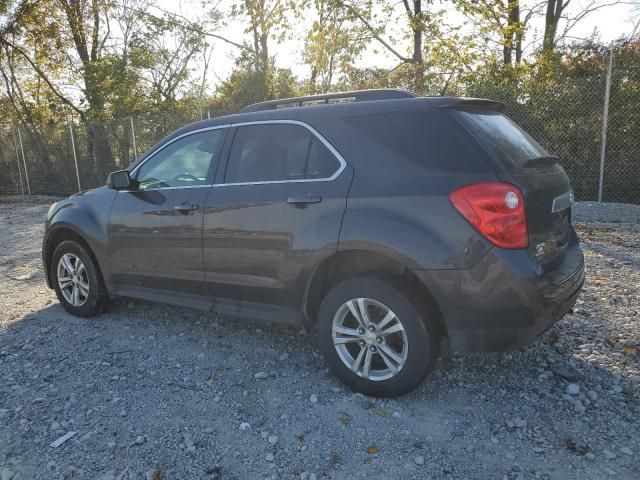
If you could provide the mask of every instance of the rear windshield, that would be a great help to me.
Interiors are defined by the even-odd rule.
[[[436,173],[464,172],[469,173],[484,173],[487,169],[476,148],[469,139],[466,131],[437,109],[422,109],[418,110],[407,110],[346,117],[344,121],[366,135],[376,147],[384,149],[384,154],[391,160],[393,156],[421,165]]]
[[[463,123],[470,131],[491,157],[516,167],[523,167],[527,161],[535,158],[548,157],[549,153],[514,122],[502,113],[491,111],[461,110],[450,110],[451,114]]]

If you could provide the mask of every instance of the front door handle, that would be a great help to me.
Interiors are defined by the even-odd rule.
[[[186,214],[192,211],[195,211],[199,209],[199,205],[186,202],[181,204],[174,207],[174,210],[181,213]]]
[[[316,204],[321,202],[322,198],[321,196],[308,194],[302,194],[304,195],[293,196],[288,198],[287,201],[288,204],[298,207],[304,207],[309,204]]]

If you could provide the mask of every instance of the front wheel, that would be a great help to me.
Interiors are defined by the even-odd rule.
[[[331,369],[342,381],[355,391],[368,395],[390,397],[404,394],[414,389],[425,377],[436,359],[438,341],[430,322],[423,312],[412,303],[402,289],[375,277],[357,277],[342,282],[331,289],[321,304],[318,319],[320,346]]]
[[[51,267],[55,292],[63,308],[71,314],[82,317],[94,316],[102,310],[108,299],[105,287],[98,269],[93,259],[81,244],[72,240],[62,242],[56,247],[52,256]]]

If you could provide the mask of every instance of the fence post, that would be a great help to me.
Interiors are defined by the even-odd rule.
[[[30,187],[30,183],[29,178],[26,162],[21,134],[21,132],[19,128],[17,128],[18,136],[19,141],[22,154],[24,170],[25,170],[25,176],[27,185],[28,193],[30,196],[32,195]]]
[[[77,157],[75,143],[73,129],[72,120],[70,117],[68,120],[72,147],[75,167],[78,186],[78,192],[82,192],[81,186]]]
[[[603,198],[603,189],[604,169],[608,121],[608,117],[610,93],[612,70],[613,49],[613,45],[611,45],[609,55],[605,89],[605,93],[601,139],[600,165],[598,191],[598,202],[602,202]]]
[[[135,133],[134,126],[133,118],[131,115],[130,120],[131,128],[133,145],[134,157],[134,162],[137,158],[137,150]]]
[[[25,195],[24,188],[24,186],[22,178],[22,167],[21,169],[19,154],[17,142],[15,130],[14,126],[13,132],[13,136],[17,162],[19,171],[19,175],[21,190],[23,196]]]

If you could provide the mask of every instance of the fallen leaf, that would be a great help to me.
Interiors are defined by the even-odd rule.
[[[213,379],[210,377],[205,380],[205,384],[210,387],[212,387],[213,383]]]
[[[344,413],[343,413],[340,418],[340,421],[345,425],[349,425],[351,420],[351,417],[348,415]]]
[[[386,410],[382,408],[375,408],[371,409],[372,412],[382,417],[386,417],[385,418],[390,416],[390,413]]]
[[[635,347],[626,347],[623,349],[623,353],[629,355],[634,355],[638,352],[637,351]]]
[[[376,444],[369,446],[366,451],[370,454],[376,454],[379,452],[379,448]]]

